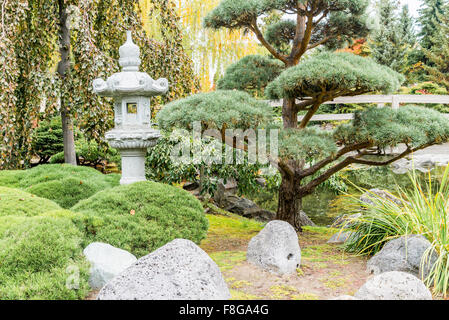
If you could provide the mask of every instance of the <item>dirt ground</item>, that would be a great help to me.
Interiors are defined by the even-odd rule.
[[[254,228],[248,227],[244,230],[240,230],[240,234],[232,233],[225,235],[219,233],[220,227],[212,223],[207,239],[201,246],[219,266],[231,292],[233,299],[248,300],[325,300],[344,295],[353,295],[366,281],[369,275],[365,272],[366,268],[366,258],[352,256],[342,251],[340,247],[326,243],[335,230],[324,228],[305,228],[303,233],[298,234],[302,254],[301,265],[296,274],[285,276],[274,275],[251,264],[246,261],[246,252],[249,241],[257,232]],[[234,217],[229,219],[239,219]]]

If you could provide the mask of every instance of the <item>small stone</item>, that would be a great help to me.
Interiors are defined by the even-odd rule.
[[[424,284],[423,282],[416,277],[408,273],[395,271],[380,274],[370,279],[359,289],[355,295],[355,298],[362,300],[432,300],[432,295],[428,288]]]
[[[91,264],[89,284],[94,289],[100,289],[110,280],[134,263],[137,259],[136,257],[127,251],[114,247],[108,244],[96,242],[91,244],[84,249],[83,253]]]
[[[296,273],[296,269],[300,267],[301,257],[301,251],[299,246],[297,234],[292,226],[288,223],[283,221],[276,220],[268,223],[263,230],[259,232],[259,234],[252,238],[249,244],[247,254],[247,260],[252,263],[266,270],[279,275]]]
[[[105,285],[98,294],[97,300],[226,300],[231,298],[229,290],[216,263],[200,248],[191,241],[183,239],[176,239],[167,244],[148,255],[141,258],[128,268]]]

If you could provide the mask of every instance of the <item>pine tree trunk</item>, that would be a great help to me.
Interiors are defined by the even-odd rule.
[[[302,202],[302,197],[297,190],[300,185],[301,181],[300,179],[283,174],[282,176],[282,180],[279,192],[278,209],[276,217],[276,220],[280,220],[285,221],[289,223],[294,227],[296,231],[302,231],[303,222],[301,218]]]
[[[284,128],[297,128],[298,122],[298,113],[295,107],[296,99],[293,99],[287,98],[283,100],[283,108],[282,113]]]
[[[59,46],[61,59],[58,65],[58,69],[57,71],[63,82],[66,81],[66,75],[70,66],[70,31],[67,24],[67,17],[66,5],[64,4],[64,0],[58,0],[59,8],[59,39],[60,41]],[[64,153],[65,163],[77,165],[73,127],[73,123],[62,93],[61,100],[61,109],[60,107],[62,125],[63,135]]]

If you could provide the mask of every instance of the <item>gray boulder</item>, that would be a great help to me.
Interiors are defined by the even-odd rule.
[[[373,200],[373,199],[380,198],[386,199],[391,201],[399,206],[403,204],[402,200],[392,195],[392,194],[385,190],[375,189],[371,189],[365,193],[360,197],[360,201],[361,201],[369,205],[373,205],[375,204]]]
[[[420,278],[420,268],[422,259],[425,252],[432,244],[422,236],[416,235],[411,235],[409,236],[404,236],[387,242],[383,248],[367,262],[367,271],[375,275],[390,271],[399,271],[408,272]],[[427,276],[431,265],[433,265],[436,259],[435,255],[432,255],[432,259],[425,264],[426,268],[423,268],[422,272]]]
[[[91,244],[84,249],[83,253],[91,265],[89,281],[89,285],[94,289],[100,289],[110,280],[134,263],[137,259],[136,257],[127,251],[114,247],[108,244],[96,242]]]
[[[232,297],[217,265],[204,251],[191,241],[182,239],[176,239],[148,255],[141,258],[127,269],[105,285],[99,293],[97,299],[102,300],[226,300]]]
[[[275,219],[276,213],[263,209],[258,206],[252,201],[248,199],[239,197],[229,192],[221,192],[217,191],[214,197],[215,203],[221,208],[227,211],[237,214],[246,218],[253,219],[263,222],[267,222]]]
[[[259,234],[252,238],[249,244],[247,254],[247,260],[252,263],[264,269],[276,274],[290,274],[296,272],[296,269],[300,267],[301,257],[301,251],[299,246],[297,234],[292,226],[287,222],[275,220],[268,223],[263,230],[261,230]]]
[[[396,271],[388,272],[375,276],[370,279],[359,289],[355,295],[355,298],[362,300],[432,300],[432,295],[428,288],[424,284],[423,282],[416,277],[408,273]]]
[[[305,212],[301,210],[300,213],[299,218],[299,222],[301,226],[316,226],[316,225],[308,216]]]

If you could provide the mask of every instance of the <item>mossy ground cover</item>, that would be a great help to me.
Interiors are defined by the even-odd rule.
[[[197,199],[182,189],[153,182],[143,182],[125,186],[118,186],[120,175],[104,175],[90,168],[76,167],[65,165],[44,165],[25,171],[0,171],[0,184],[8,186],[0,186],[0,299],[83,299],[89,296],[89,287],[87,283],[89,265],[82,254],[83,248],[94,241],[102,241],[131,252],[140,257],[147,254],[175,238],[185,238],[199,243],[206,235],[208,224],[203,207]],[[38,193],[55,201],[40,197],[33,193]]]
[[[45,212],[55,210],[61,209],[59,205],[52,201],[31,194],[18,189],[4,187],[0,187],[0,216],[10,216],[14,215],[21,216],[36,216]]]
[[[4,170],[0,171],[0,186],[4,186],[12,188],[18,188],[40,197],[52,200],[65,209],[69,209],[82,199],[86,199],[98,192],[102,190],[111,188],[119,185],[120,175],[116,174],[105,175],[90,167],[74,166],[63,164],[55,164],[53,165],[41,165],[28,170]]]
[[[198,243],[205,238],[208,227],[208,222],[204,215],[204,210],[200,202],[186,191],[172,186],[146,181],[117,187],[99,192],[88,199],[81,201],[70,210],[83,214],[86,218],[87,242],[95,241],[104,242],[131,252],[139,257],[146,255],[176,238],[188,239]]]
[[[89,290],[87,282],[88,274],[88,265],[83,256],[81,244],[82,234],[68,219],[35,216],[35,217],[4,216],[0,218],[0,299],[80,299],[85,297]]]
[[[299,240],[302,253],[301,265],[296,274],[281,277],[262,270],[246,261],[246,252],[249,241],[254,236],[263,228],[264,224],[256,221],[243,218],[206,204],[210,210],[207,216],[210,226],[207,238],[201,242],[201,246],[219,266],[228,285],[233,299],[240,300],[316,300],[333,298],[345,294],[354,294],[365,281],[369,275],[365,272],[366,264],[366,259],[346,254],[341,247],[327,244],[327,240],[335,233],[335,229],[323,227],[305,227],[303,232],[299,234]]]

